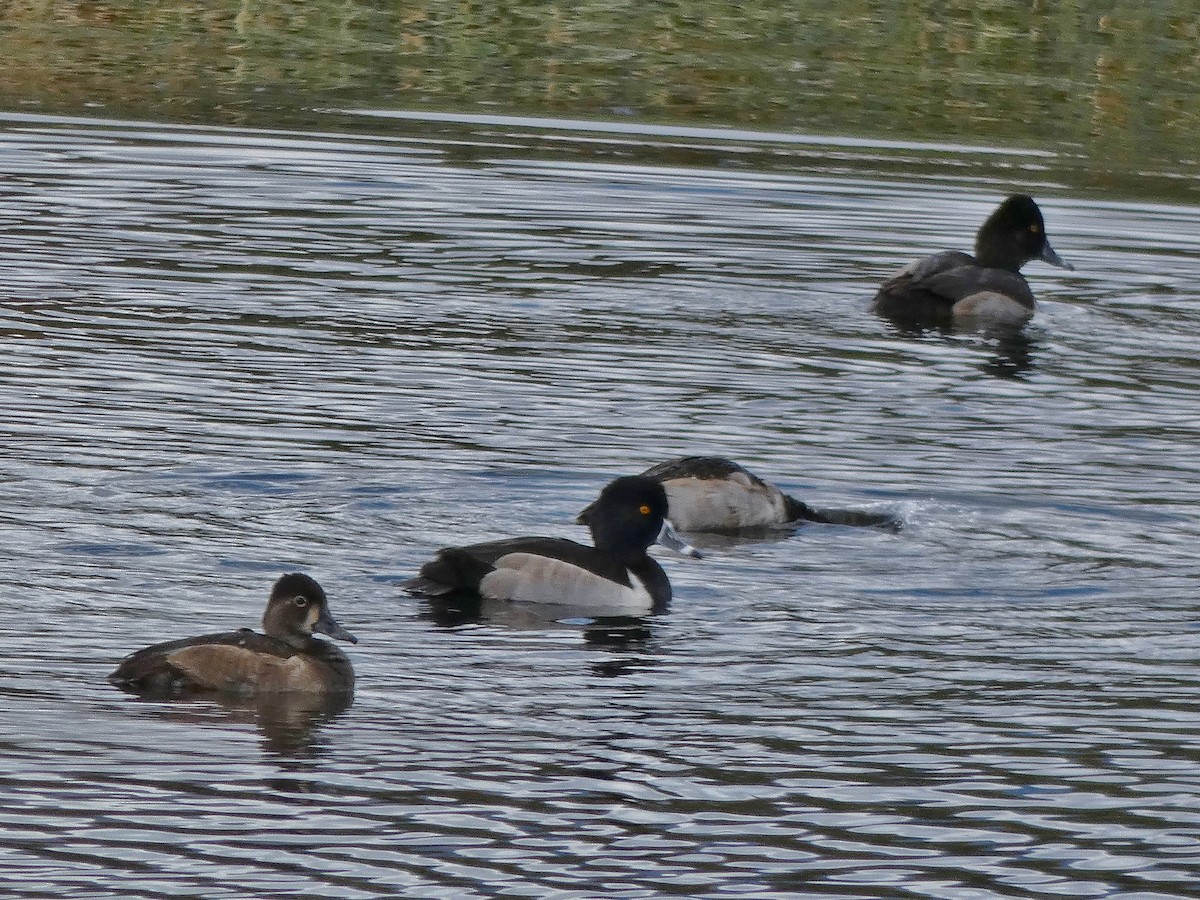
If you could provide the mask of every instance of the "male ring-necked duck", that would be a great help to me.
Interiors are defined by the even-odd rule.
[[[666,491],[670,521],[683,532],[732,532],[806,521],[829,524],[882,527],[895,531],[900,521],[888,514],[849,510],[827,510],[815,509],[756,476],[737,463],[721,457],[689,456],[669,460],[651,467],[641,474],[661,483]],[[587,525],[594,514],[596,503],[581,511],[576,520]]]
[[[335,644],[314,638],[314,632],[354,643],[358,640],[331,618],[325,593],[315,579],[303,574],[285,574],[274,585],[262,621],[264,635],[248,629],[207,635],[156,644],[128,655],[108,678],[114,685],[131,691],[163,696],[173,696],[210,691],[247,696],[281,692],[347,692],[353,689],[354,675],[349,659]]]
[[[1052,248],[1045,233],[1043,216],[1034,200],[1026,195],[1013,195],[1004,200],[981,226],[976,237],[974,256],[958,251],[947,251],[922,258],[905,266],[882,284],[873,302],[873,308],[882,315],[901,322],[926,322],[939,325],[972,322],[1018,327],[1032,318],[1035,299],[1020,270],[1025,263],[1038,258],[1052,265],[1072,269]]]
[[[678,537],[667,518],[667,496],[662,486],[652,478],[629,476],[616,479],[605,487],[594,505],[588,524],[595,545],[591,547],[566,539],[549,537],[523,537],[443,549],[403,586],[411,593],[432,597],[471,593],[485,599],[561,605],[616,614],[642,614],[663,609],[671,597],[670,582],[658,563],[646,553],[649,546],[656,542],[689,556],[700,555]]]

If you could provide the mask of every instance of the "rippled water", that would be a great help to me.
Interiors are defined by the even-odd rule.
[[[3,435],[1,737],[0,892],[20,897],[839,895],[849,897],[1187,897],[1200,881],[1200,637],[1196,629],[1200,207],[1111,201],[1058,188],[1051,160],[1036,168],[984,167],[945,147],[929,162],[910,146],[785,148],[739,134],[656,136],[604,136],[530,135],[523,123],[408,124],[381,138],[141,126],[7,116],[0,131]],[[779,540],[716,543],[702,562],[661,555],[677,594],[671,610],[631,632],[525,619],[501,608],[479,621],[448,623],[396,588],[438,545],[528,532],[582,536],[572,517],[610,478],[689,451],[731,456],[811,503],[895,510],[907,523],[899,535],[812,525]],[[144,702],[111,689],[103,677],[125,652],[159,639],[257,622],[271,579],[290,568],[314,573],[352,632],[359,689],[349,709]],[[1078,271],[1028,268],[1040,310],[1021,340],[898,332],[866,310],[873,286],[897,264],[927,250],[963,246],[1000,196],[1018,186],[1040,198],[1054,245]]]

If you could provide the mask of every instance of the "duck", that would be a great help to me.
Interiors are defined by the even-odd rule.
[[[353,691],[354,675],[350,661],[336,645],[313,637],[317,633],[355,644],[358,640],[332,618],[325,592],[315,579],[305,574],[295,573],[282,575],[273,586],[262,620],[263,634],[248,628],[158,643],[126,656],[108,678],[111,684],[131,692],[170,697],[208,693],[246,697],[285,693],[332,694]]]
[[[1014,194],[1004,199],[977,231],[974,256],[960,251],[944,251],[909,263],[883,282],[871,304],[878,314],[904,323],[959,324],[976,323],[1020,327],[1033,318],[1035,298],[1020,269],[1034,258],[1071,271],[1074,267],[1057,254],[1047,238],[1043,216],[1036,202],[1026,194]]]
[[[680,538],[667,517],[668,499],[662,484],[645,476],[622,476],[606,485],[593,505],[587,524],[594,544],[590,546],[559,537],[519,537],[442,549],[420,568],[419,575],[402,585],[410,593],[431,598],[467,595],[487,600],[532,604],[550,604],[611,615],[642,615],[664,610],[672,598],[671,585],[662,567],[646,551],[655,542],[688,556],[699,558],[700,553]]]
[[[668,515],[674,526],[684,532],[736,532],[805,522],[857,526],[871,526],[896,531],[900,521],[890,514],[851,510],[817,509],[785,493],[732,460],[723,457],[694,455],[675,458],[653,465],[640,474],[661,483],[668,497]],[[582,510],[576,520],[587,525],[594,513],[594,504]]]

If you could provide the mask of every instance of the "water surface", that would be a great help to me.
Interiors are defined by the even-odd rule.
[[[383,136],[247,131],[5,115],[0,136],[5,198],[0,243],[4,592],[0,681],[7,723],[0,749],[0,886],[7,895],[76,897],[833,895],[851,897],[1191,897],[1200,873],[1200,753],[1195,588],[1200,420],[1196,413],[1200,207],[1083,193],[1003,152],[775,139],[744,133],[583,133],[539,121],[390,121]],[[527,532],[583,537],[571,519],[609,479],[690,452],[728,454],[812,504],[892,510],[905,520],[900,534],[812,525],[774,540],[716,543],[702,562],[661,555],[677,596],[668,612],[623,632],[496,612],[450,625],[396,588],[437,546]],[[110,689],[103,677],[123,654],[155,640],[256,622],[273,578],[293,568],[313,573],[350,631],[360,686],[349,709],[144,702]],[[896,265],[929,250],[963,246],[999,198],[1018,186],[1039,197],[1055,247],[1078,271],[1029,266],[1038,315],[1019,339],[899,332],[867,311],[872,288]]]

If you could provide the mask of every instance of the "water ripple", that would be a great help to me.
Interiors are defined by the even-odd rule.
[[[600,137],[591,155],[530,153],[520,123],[401,125],[388,137],[269,133],[9,117],[0,137],[8,177],[0,238],[5,405],[1,523],[8,602],[0,683],[9,725],[0,746],[0,891],[15,897],[321,896],[380,897],[744,895],[1186,897],[1200,877],[1200,717],[1195,589],[1200,420],[1195,413],[1198,208],[1064,194],[1050,162],[1033,183],[1057,249],[1078,266],[1074,274],[1030,266],[1039,315],[1019,340],[898,332],[866,311],[872,288],[892,267],[926,250],[969,245],[974,226],[1013,185],[966,157],[940,169],[931,148],[804,141],[793,168],[749,169],[741,151],[776,139],[736,133],[660,134],[661,160],[633,163]],[[702,563],[663,556],[678,596],[669,613],[633,628],[490,613],[447,620],[395,588],[437,546],[516,533],[582,534],[571,519],[610,477],[688,452],[728,454],[812,503],[890,509],[906,521],[899,535],[812,526],[778,539],[715,543]],[[141,702],[109,689],[102,677],[130,648],[197,629],[254,624],[273,576],[293,567],[314,572],[352,632],[359,691],[349,708]],[[681,166],[671,147],[692,140],[739,165]]]

